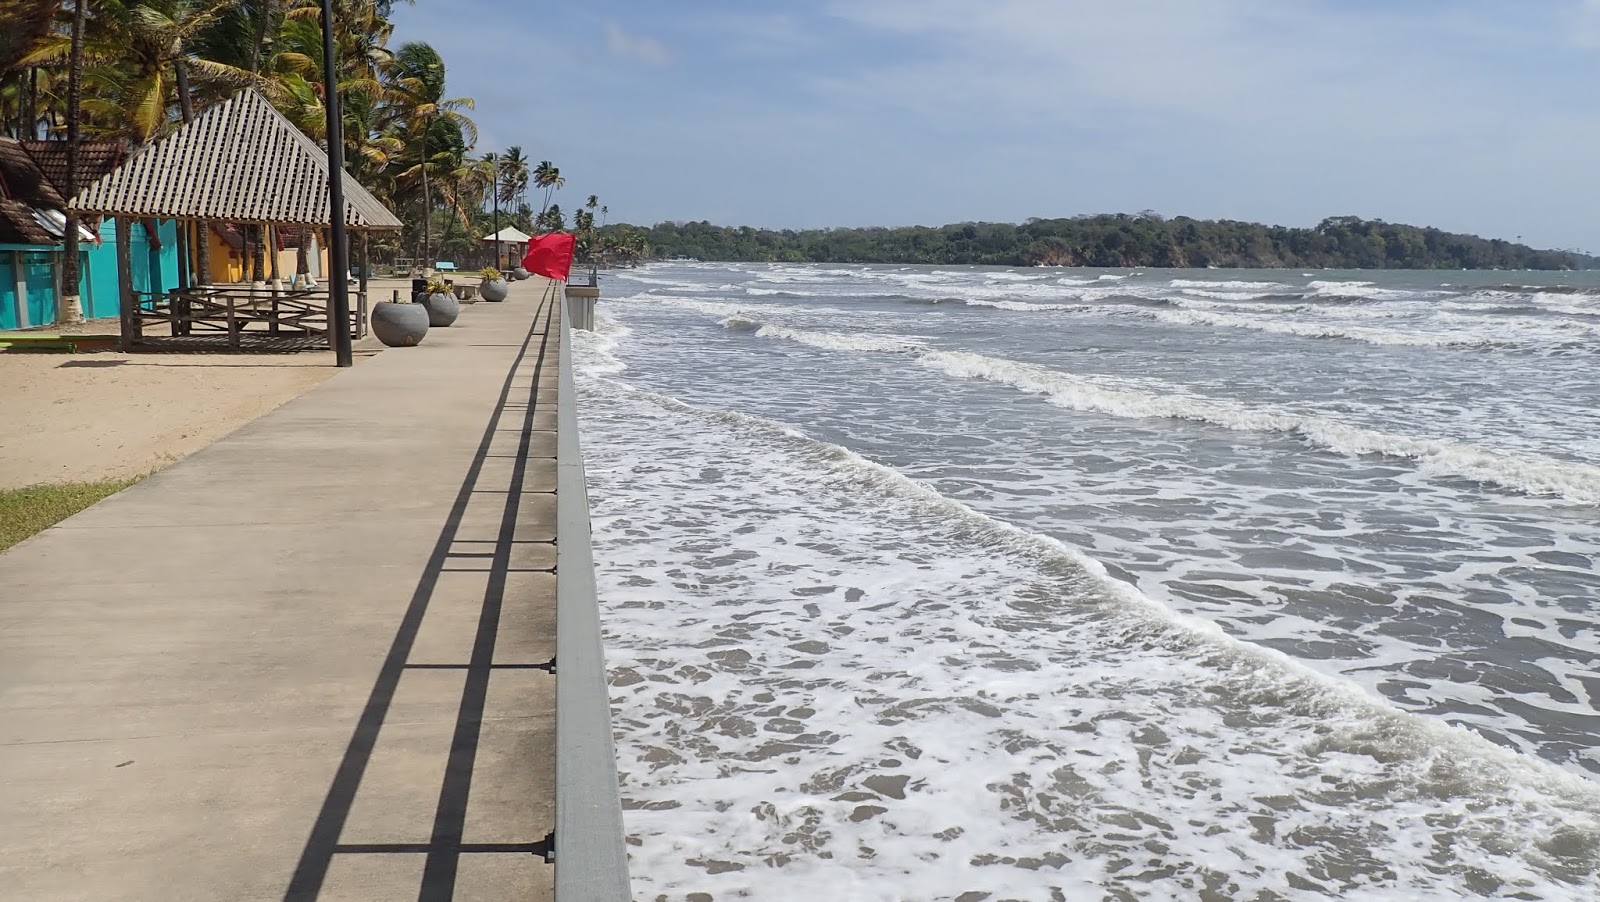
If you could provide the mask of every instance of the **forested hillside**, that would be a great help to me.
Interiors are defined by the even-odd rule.
[[[717,226],[704,222],[664,223],[648,228],[617,224],[604,230],[610,238],[643,238],[655,256],[681,255],[721,261],[1031,265],[1123,267],[1253,267],[1455,269],[1569,269],[1593,267],[1596,258],[1560,251],[1538,250],[1511,242],[1355,217],[1331,217],[1313,228],[1292,228],[1234,221],[1210,221],[1148,214],[1107,214],[1059,219],[1035,219],[1020,225],[1004,223],[966,223],[932,227],[860,228],[793,231]]]

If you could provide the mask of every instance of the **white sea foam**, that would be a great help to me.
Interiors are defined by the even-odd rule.
[[[584,388],[597,544],[634,873],[644,896],[792,899],[949,899],[969,890],[1009,898],[1065,898],[1117,889],[1148,898],[1257,898],[1296,883],[1346,898],[1460,898],[1485,890],[1578,900],[1597,890],[1592,859],[1600,815],[1593,785],[1459,731],[1402,714],[1353,687],[1172,613],[1106,578],[1103,569],[1056,541],[997,522],[857,455],[767,422],[591,381]]]
[[[1236,280],[1219,281],[1175,279],[1166,283],[1169,287],[1177,289],[1196,289],[1241,292],[1280,293],[1294,290],[1289,286],[1275,282],[1240,281]]]
[[[1441,334],[1418,330],[1389,330],[1330,324],[1288,321],[1195,310],[1180,311],[1156,311],[1150,315],[1161,321],[1177,325],[1205,325],[1238,328],[1311,338],[1345,339],[1377,345],[1449,348],[1481,348],[1514,347],[1517,343],[1486,335]]]
[[[1023,301],[993,300],[972,297],[962,299],[965,305],[1005,310],[1016,312],[1039,313],[1080,313],[1091,309],[1082,305],[1071,305],[1032,303]]]
[[[1307,288],[1312,294],[1327,297],[1355,298],[1374,301],[1419,299],[1438,296],[1441,292],[1379,288],[1371,281],[1331,281],[1317,280],[1309,283]]]
[[[1320,448],[1351,456],[1380,455],[1414,460],[1421,474],[1431,478],[1464,478],[1531,495],[1557,496],[1577,503],[1600,504],[1600,467],[1438,440],[1395,435],[1314,415],[1249,407],[1236,403],[1193,396],[1152,380],[1111,385],[1040,366],[962,351],[920,349],[919,345],[889,336],[859,336],[791,330],[741,319],[741,327],[753,330],[758,337],[783,338],[830,350],[912,353],[920,364],[953,376],[983,380],[1046,396],[1051,403],[1065,408],[1128,418],[1174,418],[1207,423],[1242,432],[1272,432],[1298,435]]]
[[[826,350],[878,353],[910,352],[920,347],[920,343],[912,339],[894,336],[879,336],[863,333],[844,334],[795,329],[763,322],[750,318],[744,314],[736,314],[723,319],[721,325],[732,330],[753,332],[757,337],[783,339]]]

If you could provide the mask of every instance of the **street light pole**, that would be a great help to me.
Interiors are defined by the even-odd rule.
[[[493,198],[496,260],[495,269],[500,269],[502,264],[499,211],[498,200],[498,180],[500,168],[500,162],[497,158],[494,162],[494,177]]]
[[[342,116],[335,65],[334,19],[330,0],[322,0],[323,51],[327,146],[329,165],[330,254],[331,271],[329,278],[332,308],[329,325],[338,367],[349,367],[353,365],[348,290],[349,269],[343,178]]]

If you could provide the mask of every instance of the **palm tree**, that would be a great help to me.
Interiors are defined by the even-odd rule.
[[[533,183],[538,187],[544,189],[545,195],[539,218],[536,222],[543,219],[550,206],[551,199],[554,192],[564,186],[566,181],[560,174],[560,170],[549,161],[545,160],[540,162],[533,172]]]
[[[502,159],[504,180],[500,198],[501,202],[508,204],[522,196],[528,187],[529,179],[528,158],[524,155],[520,146],[510,146]]]
[[[444,99],[445,77],[444,63],[436,51],[425,43],[411,42],[403,45],[395,55],[388,86],[395,105],[395,116],[402,130],[415,138],[419,144],[419,162],[415,169],[419,173],[422,193],[422,259],[431,260],[431,235],[430,220],[433,207],[429,179],[429,168],[436,162],[429,152],[429,139],[436,123],[448,123],[469,137],[467,145],[477,142],[476,125],[459,110],[475,106],[471,99]]]
[[[536,224],[547,232],[558,232],[565,230],[565,216],[559,205],[550,205],[540,216]]]
[[[71,44],[68,83],[66,170],[65,192],[68,200],[75,198],[78,190],[77,174],[83,71],[83,41],[86,22],[87,0],[75,0],[70,39]],[[80,270],[78,217],[69,204],[65,217],[61,299],[57,306],[57,323],[69,325],[82,322],[83,318],[79,288]]]
[[[0,7],[0,129],[4,129],[8,120],[14,122],[14,131],[19,136],[29,136],[38,113],[38,68],[26,61],[44,45],[58,37],[52,33],[51,24],[61,0],[13,0]],[[15,119],[5,114],[8,109],[15,109]]]

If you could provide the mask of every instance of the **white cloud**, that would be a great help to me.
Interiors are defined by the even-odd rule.
[[[615,22],[606,22],[606,36],[608,51],[617,57],[655,65],[665,65],[671,62],[672,57],[664,45],[652,38],[640,35],[631,35],[625,32]]]

